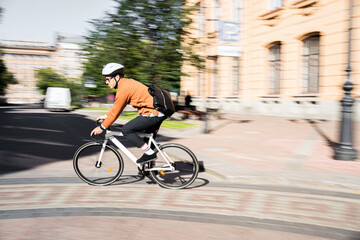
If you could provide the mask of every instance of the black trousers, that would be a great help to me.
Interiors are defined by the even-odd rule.
[[[138,132],[155,133],[155,135],[161,124],[166,118],[167,117],[147,117],[140,115],[134,119],[125,124],[122,128],[122,132],[125,138],[126,138],[136,145],[135,146],[139,148],[140,148],[144,145],[145,141],[135,133]]]

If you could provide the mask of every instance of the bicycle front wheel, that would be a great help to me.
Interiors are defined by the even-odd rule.
[[[73,166],[76,173],[83,181],[91,185],[108,185],[116,181],[121,175],[123,171],[124,165],[122,157],[116,149],[110,145],[106,145],[104,152],[102,156],[100,164],[96,164],[99,160],[101,151],[103,146],[99,143],[95,142],[90,142],[83,145],[78,149],[74,155],[73,160]]]
[[[194,153],[189,149],[182,145],[173,143],[169,143],[160,146],[161,150],[168,159],[170,163],[175,169],[174,171],[158,170],[150,170],[150,174],[153,179],[161,186],[165,188],[174,189],[179,189],[184,188],[188,186],[194,182],[198,175],[199,169],[199,164],[197,159]],[[157,160],[149,163],[149,168],[163,168],[167,166],[167,162],[160,153],[157,153]]]

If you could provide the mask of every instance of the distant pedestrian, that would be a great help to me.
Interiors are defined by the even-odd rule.
[[[192,98],[190,94],[188,92],[187,95],[185,97],[185,105],[186,107],[190,107],[191,106]]]

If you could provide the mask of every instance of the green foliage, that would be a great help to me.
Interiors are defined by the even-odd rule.
[[[173,129],[183,129],[185,128],[197,126],[199,124],[194,124],[181,121],[178,121],[166,120],[162,123],[161,127],[163,127]],[[124,115],[120,116],[119,119],[129,121],[133,119],[138,116],[138,113],[136,112],[125,112]]]
[[[4,95],[6,89],[9,84],[14,84],[18,83],[12,74],[8,72],[6,67],[2,59],[2,58],[0,58],[0,91],[0,95]],[[3,9],[4,8],[0,7],[0,23],[1,21],[1,20]],[[1,57],[2,57],[2,53],[0,50],[0,57]]]
[[[14,74],[12,74],[8,72],[6,67],[1,57],[0,59],[0,95],[4,95],[6,89],[9,84],[16,84],[17,82],[13,75]],[[0,51],[0,56],[2,56],[2,54]]]
[[[16,84],[17,82],[13,75],[7,71],[7,69],[2,59],[2,58],[0,58],[0,91],[0,95],[4,95],[6,89],[9,84]],[[4,8],[0,7],[0,23],[1,21],[1,20],[3,9]],[[2,53],[0,50],[0,57],[1,57],[2,57]]]
[[[92,21],[95,30],[91,31],[87,37],[87,41],[84,45],[84,49],[88,60],[85,64],[85,77],[90,77],[95,80],[98,88],[86,89],[86,93],[99,96],[108,94],[111,92],[105,84],[104,77],[101,76],[102,66],[109,62],[117,62],[125,65],[125,77],[133,78],[147,84],[154,83],[161,87],[172,91],[179,90],[180,86],[181,67],[184,61],[189,61],[197,67],[202,67],[203,59],[196,55],[191,51],[192,47],[196,45],[196,41],[189,38],[189,33],[183,30],[192,22],[189,17],[193,9],[189,9],[184,6],[186,0],[115,0],[118,4],[114,14],[108,14],[106,19]],[[186,37],[186,46],[184,39]]]
[[[199,124],[194,124],[181,121],[177,121],[165,120],[161,126],[162,127],[173,129],[182,129],[190,127],[194,127],[198,125]]]
[[[48,87],[60,87],[69,88],[71,92],[72,100],[72,105],[80,105],[81,99],[81,85],[77,84],[72,81],[68,81],[63,77],[55,72],[53,69],[49,68],[44,68],[36,71],[36,78],[38,79],[37,84],[37,86],[42,94],[45,94]]]
[[[65,78],[64,78],[55,72],[53,69],[49,68],[43,68],[45,69],[40,69],[36,71],[36,78],[38,79],[37,86],[43,95],[44,94],[45,94],[47,88],[50,87],[68,87],[68,83]]]

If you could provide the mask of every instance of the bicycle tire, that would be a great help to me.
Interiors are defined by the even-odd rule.
[[[168,143],[160,146],[161,151],[167,154],[174,162],[175,171],[169,171],[165,172],[157,171],[150,171],[150,175],[154,181],[158,183],[162,187],[170,189],[182,189],[187,187],[193,183],[196,179],[198,175],[199,171],[199,164],[197,159],[195,155],[191,150],[184,146],[179,144],[173,143]],[[157,155],[157,160],[150,162],[148,165],[149,168],[158,167],[166,164],[166,162],[163,158],[159,152]]]
[[[104,154],[101,160],[101,165],[98,169],[96,166],[102,146],[102,144],[97,142],[90,142],[81,146],[75,153],[73,159],[73,166],[75,171],[79,178],[90,185],[102,186],[109,185],[119,179],[123,171],[124,163],[122,157],[118,151],[113,146],[107,145],[105,149]]]

